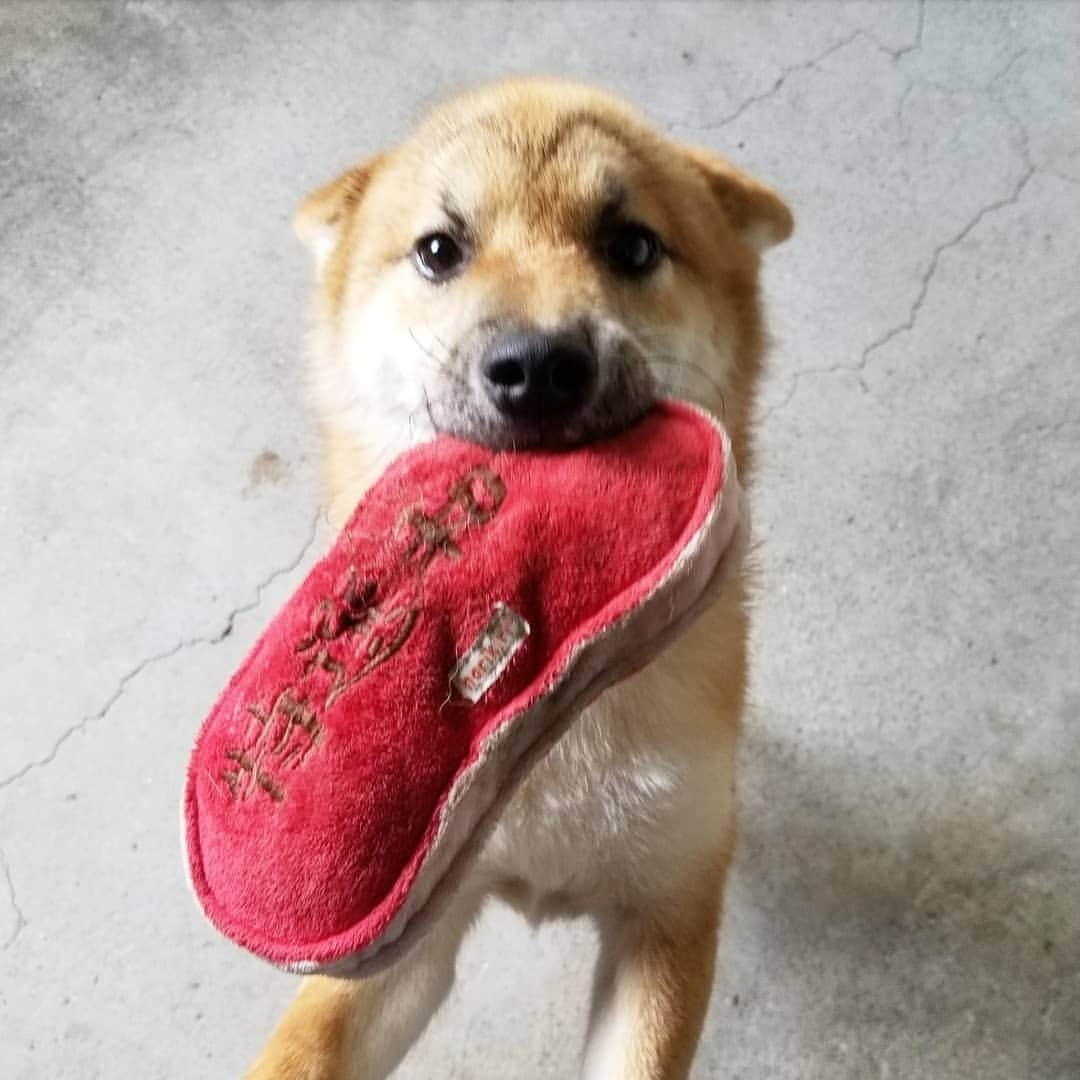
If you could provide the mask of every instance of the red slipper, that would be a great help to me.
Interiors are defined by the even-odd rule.
[[[484,816],[506,794],[526,752],[545,746],[601,691],[646,663],[706,605],[737,563],[748,531],[727,436],[711,417],[688,405],[664,402],[619,436],[568,451],[496,452],[445,435],[400,457],[367,494],[335,543],[257,642],[205,721],[190,760],[185,801],[186,835],[192,885],[209,919],[227,935],[259,956],[293,970],[359,971],[408,929],[410,940],[455,860],[466,852]]]

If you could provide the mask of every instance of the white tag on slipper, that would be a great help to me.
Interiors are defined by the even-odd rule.
[[[495,605],[491,617],[471,646],[459,660],[451,677],[453,687],[469,702],[476,703],[497,680],[530,633],[529,624],[510,607],[500,602]]]

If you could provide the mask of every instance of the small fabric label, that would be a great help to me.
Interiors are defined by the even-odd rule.
[[[476,703],[497,680],[530,633],[529,624],[511,608],[500,602],[495,605],[492,615],[474,642],[460,659],[452,675],[452,686],[469,702]]]

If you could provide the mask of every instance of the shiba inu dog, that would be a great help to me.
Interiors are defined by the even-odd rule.
[[[356,166],[306,199],[296,214],[295,229],[314,254],[318,283],[311,351],[313,395],[323,442],[331,516],[343,522],[365,488],[398,453],[440,431],[501,447],[542,445],[566,449],[624,428],[665,393],[691,398],[724,417],[743,479],[752,468],[751,412],[765,344],[758,286],[760,252],[791,233],[792,215],[776,193],[711,152],[684,146],[658,133],[626,105],[588,87],[535,78],[484,87],[441,106],[402,144]],[[670,1080],[688,1074],[712,985],[725,876],[734,843],[733,766],[746,682],[747,586],[741,579],[662,657],[591,704],[512,793],[465,879],[432,929],[394,965],[365,980],[310,977],[249,1074],[259,1080],[342,1080],[388,1076],[423,1029],[452,984],[456,951],[480,903],[494,894],[536,919],[577,913],[595,920],[601,944],[581,1073],[591,1079]]]

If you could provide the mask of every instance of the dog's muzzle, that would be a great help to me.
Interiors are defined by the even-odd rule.
[[[519,424],[530,431],[568,420],[588,406],[597,385],[598,360],[592,347],[583,335],[532,330],[511,330],[499,335],[487,346],[480,362],[480,373],[484,392],[501,415],[511,424]]]

